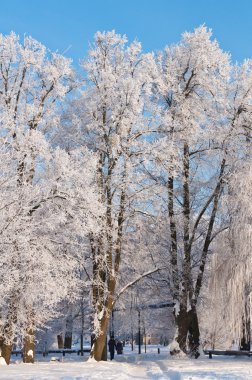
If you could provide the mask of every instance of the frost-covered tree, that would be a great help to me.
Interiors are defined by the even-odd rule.
[[[251,60],[246,60],[243,64],[235,68],[236,82],[236,86],[234,86],[234,100],[237,117],[236,118],[236,161],[232,168],[232,174],[229,182],[230,188],[228,200],[230,207],[229,209],[231,222],[230,234],[231,250],[232,254],[236,257],[236,262],[233,268],[231,277],[229,282],[229,289],[228,294],[230,302],[230,311],[229,315],[231,319],[232,329],[234,333],[234,339],[239,337],[240,345],[242,349],[250,349],[251,341],[251,327],[252,313],[251,302],[252,288],[250,267],[251,253],[251,175],[252,151],[251,129],[252,115],[252,93],[251,89],[252,83],[252,64]],[[235,303],[240,299],[240,305],[239,312],[235,314]]]
[[[153,179],[157,184],[157,197],[165,199],[168,222],[167,240],[168,250],[167,254],[171,268],[171,291],[175,304],[175,318],[177,329],[175,338],[176,344],[172,346],[172,353],[187,352],[187,338],[194,354],[198,356],[199,332],[196,307],[198,302],[207,258],[212,240],[223,229],[218,220],[220,216],[219,202],[223,186],[223,181],[227,166],[226,157],[225,140],[229,134],[231,123],[225,123],[228,81],[230,74],[230,65],[228,55],[222,52],[217,42],[211,40],[211,32],[204,27],[200,27],[192,33],[184,33],[180,43],[167,48],[157,56],[156,62],[157,68],[155,85],[153,89],[154,114],[159,124],[160,138],[159,150],[155,153],[154,159],[157,163],[150,172]]]
[[[229,325],[232,339],[239,343],[241,347],[249,349],[250,345],[251,298],[251,273],[250,269],[251,251],[251,154],[251,129],[252,115],[251,111],[252,97],[252,68],[250,60],[246,60],[240,65],[233,66],[232,75],[232,80],[229,87],[228,101],[226,105],[227,117],[231,126],[231,132],[227,140],[227,149],[229,153],[228,162],[230,168],[222,210],[227,212],[230,223],[230,227],[228,233],[228,239],[223,239],[225,250],[229,253],[227,258],[222,259],[218,257],[218,261],[224,263],[220,267],[220,271],[212,274],[215,281],[218,282],[218,276],[225,282],[226,286],[220,286],[220,292],[228,301],[225,309],[226,319]],[[220,251],[216,256],[220,255]]]
[[[250,163],[251,113],[251,62],[245,60],[244,64],[231,67],[228,56],[220,50],[216,41],[210,41],[211,33],[203,26],[192,33],[185,33],[181,43],[168,49],[157,58],[158,73],[154,93],[156,100],[158,121],[161,120],[162,137],[159,151],[155,158],[162,163],[161,171],[151,171],[153,178],[159,186],[164,185],[167,192],[167,208],[169,231],[167,244],[170,252],[172,294],[175,301],[175,320],[177,325],[176,342],[172,347],[173,353],[187,352],[188,345],[193,354],[198,355],[199,335],[197,316],[197,307],[202,286],[208,256],[213,248],[214,239],[223,231],[230,230],[230,240],[235,247],[240,240],[246,248],[239,247],[228,266],[232,273],[238,268],[237,261],[244,262],[240,258],[241,252],[249,251],[249,239],[247,234],[249,226],[249,207],[244,212],[238,202],[243,202],[244,208],[248,201],[243,191],[237,192],[241,180],[245,183],[241,161]],[[231,275],[233,286],[248,296],[249,288],[245,275],[242,284],[237,282],[245,272],[244,266],[236,276]],[[249,308],[248,304],[242,308],[244,321]],[[229,209],[221,202],[221,198],[228,199]],[[166,146],[170,147],[171,142],[173,147],[168,156]],[[241,225],[240,211],[245,219]],[[239,305],[238,298],[242,299],[241,294],[235,299]],[[244,237],[239,231],[240,227],[243,231]],[[240,330],[242,325],[241,316],[240,321]],[[224,232],[223,239],[227,239]],[[159,198],[161,193],[157,191]]]
[[[142,55],[140,43],[136,42],[126,46],[127,38],[112,32],[102,33],[98,32],[95,36],[95,41],[89,52],[89,56],[83,63],[87,84],[80,99],[75,102],[75,111],[70,124],[66,118],[67,125],[75,123],[75,127],[79,134],[74,137],[80,144],[84,143],[99,156],[96,175],[100,199],[105,208],[105,215],[100,221],[102,228],[101,234],[90,233],[90,241],[92,260],[92,300],[94,312],[94,330],[95,338],[91,355],[97,360],[105,359],[106,339],[106,333],[111,312],[113,307],[117,282],[124,249],[125,237],[129,220],[137,213],[137,205],[135,199],[136,192],[140,190],[138,184],[141,173],[137,179],[137,157],[143,152],[145,136],[149,133],[148,120],[144,113],[145,109],[144,97],[148,95],[150,78],[150,70],[153,63],[152,55]],[[129,259],[133,261],[133,255]]]
[[[70,61],[57,54],[48,52],[43,45],[27,36],[22,44],[14,33],[8,36],[0,36],[0,121],[1,131],[0,152],[1,156],[0,193],[1,220],[0,224],[1,280],[0,286],[2,295],[0,304],[1,334],[1,351],[7,363],[9,363],[13,340],[18,334],[24,340],[24,361],[34,361],[34,333],[37,327],[43,324],[53,313],[54,307],[61,298],[65,296],[68,283],[74,280],[74,269],[83,237],[91,228],[95,230],[95,217],[97,201],[97,190],[93,191],[93,175],[96,158],[83,148],[66,153],[59,149],[53,151],[47,140],[52,129],[59,123],[59,103],[71,88],[73,82]]]
[[[251,311],[251,296],[252,292],[251,273],[251,178],[251,162],[246,161],[237,163],[235,170],[230,176],[229,181],[229,193],[226,198],[230,215],[230,227],[225,239],[223,239],[221,248],[216,246],[213,261],[213,267],[211,273],[211,280],[209,289],[210,297],[214,299],[217,306],[215,313],[219,318],[224,319],[225,325],[228,326],[229,339],[242,349],[250,350],[250,340],[251,332],[250,327],[252,314]],[[220,323],[216,323],[216,327],[220,328]],[[224,328],[222,335],[227,335]]]

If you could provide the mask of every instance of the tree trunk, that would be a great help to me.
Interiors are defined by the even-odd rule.
[[[0,340],[0,355],[1,357],[2,348],[4,343],[4,339],[1,335]]]
[[[178,343],[178,347],[173,347],[170,352],[171,355],[178,355],[182,352],[186,354],[187,352],[187,339],[189,324],[189,316],[185,306],[180,306],[180,310],[177,316],[175,313],[175,315],[176,335],[174,340]]]
[[[64,343],[62,334],[63,333],[57,335],[58,350],[59,349],[63,349],[64,347]]]
[[[11,354],[12,350],[12,343],[8,344],[4,342],[2,346],[2,356],[5,360],[7,365],[11,364],[10,363]]]
[[[194,305],[191,310],[189,312],[189,321],[188,338],[188,342],[189,354],[197,359],[200,355],[199,353],[200,339],[200,335],[199,326],[196,308]]]
[[[91,353],[91,357],[92,357],[97,361],[107,361],[107,331],[109,319],[108,314],[107,316],[106,312],[100,323],[100,335],[94,339],[94,341]]]
[[[245,318],[243,318],[242,323],[242,335],[240,345],[240,350],[250,351],[250,320],[248,317],[246,321],[245,322]],[[246,316],[247,318],[247,315]]]
[[[9,365],[10,361],[13,344],[14,335],[14,331],[16,322],[16,309],[13,303],[12,305],[11,303],[9,313],[7,318],[7,322],[6,322],[4,327],[3,336],[1,339],[1,343],[2,356],[5,360],[8,365]]]
[[[4,335],[1,340],[1,354],[2,356],[5,360],[7,365],[11,364],[10,363],[11,354],[13,345],[13,334],[14,336],[13,330],[13,326],[11,316],[12,316],[10,313],[9,318],[10,318],[9,322],[6,323],[4,327]]]
[[[28,329],[24,338],[23,358],[23,362],[26,363],[34,363],[35,349],[35,336],[34,331],[31,327],[29,330]]]
[[[200,357],[199,356],[199,346],[200,336],[198,320],[196,308],[194,305],[191,310],[187,311],[187,306],[181,306],[179,314],[175,316],[176,331],[175,340],[178,344],[177,348],[174,346],[170,352],[171,355],[178,355],[182,352],[196,358]]]
[[[72,314],[73,313],[69,314],[66,320],[66,329],[64,343],[64,348],[67,349],[71,349],[72,347],[72,339],[73,321]]]
[[[70,331],[66,331],[65,335],[64,344],[64,348],[67,349],[71,349],[72,347],[72,332]]]

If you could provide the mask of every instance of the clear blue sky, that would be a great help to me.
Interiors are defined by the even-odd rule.
[[[61,52],[71,46],[66,55],[72,57],[77,64],[78,59],[86,56],[88,48],[88,42],[92,40],[94,33],[98,30],[102,31],[115,29],[119,33],[128,35],[129,40],[136,38],[142,42],[144,51],[159,50],[165,46],[178,41],[182,32],[186,30],[190,31],[204,23],[213,29],[214,34],[223,49],[231,53],[234,61],[241,61],[245,58],[252,58],[252,0],[106,0],[0,0],[0,32],[6,34],[13,30],[21,36],[27,34],[37,39],[52,50],[57,50]]]

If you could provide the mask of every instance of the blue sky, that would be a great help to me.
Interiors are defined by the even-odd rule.
[[[204,23],[213,30],[214,36],[219,42],[222,48],[231,53],[234,61],[241,61],[245,58],[252,58],[252,1],[247,0],[133,0],[6,0],[0,0],[0,32],[6,34],[13,30],[21,36],[27,34],[37,39],[51,49],[63,52],[67,49],[66,55],[72,57],[76,63],[87,55],[88,43],[92,41],[94,33],[98,30],[110,30],[114,29],[121,34],[126,34],[131,41],[135,38],[142,42],[144,51],[158,50],[169,44],[178,42],[182,32],[191,30]]]

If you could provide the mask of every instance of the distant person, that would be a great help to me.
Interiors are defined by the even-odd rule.
[[[116,345],[117,354],[119,355],[123,353],[123,344],[119,339]]]
[[[115,340],[113,336],[110,337],[112,338],[110,338],[108,343],[110,355],[110,360],[113,360],[114,359],[114,355],[116,346]]]

